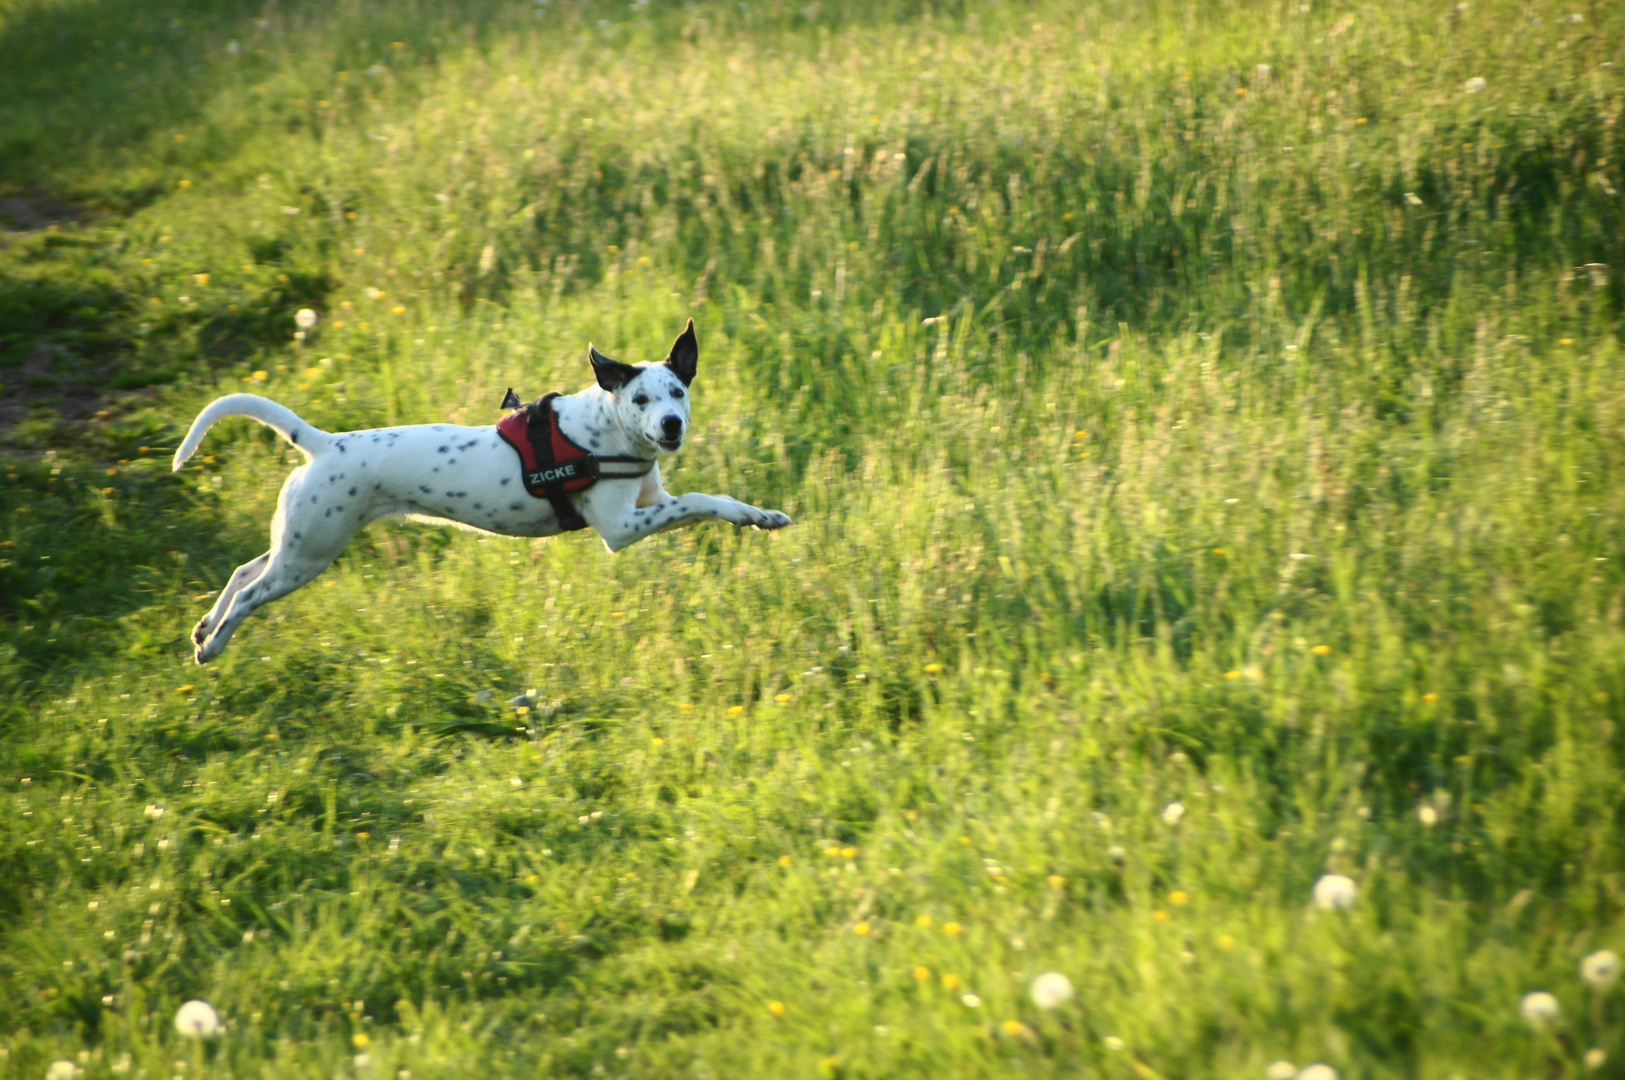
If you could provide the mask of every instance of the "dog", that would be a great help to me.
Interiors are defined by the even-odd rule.
[[[652,534],[712,519],[771,531],[793,524],[787,515],[714,494],[667,494],[661,483],[658,459],[681,449],[689,428],[691,387],[697,371],[698,349],[691,318],[664,361],[623,365],[588,347],[595,384],[569,396],[550,395],[536,404],[551,407],[549,422],[580,452],[631,467],[607,470],[583,490],[531,494],[531,483],[556,479],[542,470],[527,472],[508,437],[511,421],[481,428],[434,423],[331,434],[316,428],[279,403],[253,394],[232,394],[213,401],[198,415],[174,457],[173,469],[181,470],[212,425],[227,416],[248,416],[268,425],[305,455],[306,461],[285,480],[272,521],[269,551],[236,569],[213,606],[192,631],[196,662],[201,665],[219,655],[243,621],[257,609],[310,583],[334,560],[359,530],[382,517],[398,516],[508,537],[543,537],[590,525],[612,554]]]

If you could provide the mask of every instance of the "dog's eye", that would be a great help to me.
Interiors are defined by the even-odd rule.
[[[673,398],[680,399],[684,397],[684,391],[680,389],[675,389],[672,394]]]
[[[634,398],[634,404],[641,406],[647,405],[649,400],[647,396],[640,394]]]

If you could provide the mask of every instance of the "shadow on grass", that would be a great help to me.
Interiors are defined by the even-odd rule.
[[[156,462],[145,468],[118,465],[111,469],[69,462],[49,452],[38,460],[9,459],[0,470],[0,672],[0,697],[12,702],[0,716],[0,731],[21,719],[31,698],[70,679],[88,663],[117,653],[159,655],[185,646],[185,629],[168,614],[150,607],[154,598],[202,593],[223,583],[218,567],[228,567],[241,542],[223,533],[211,506]]]

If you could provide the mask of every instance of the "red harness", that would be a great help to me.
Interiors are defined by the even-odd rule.
[[[653,459],[616,455],[598,456],[574,443],[561,431],[552,401],[561,395],[554,392],[517,409],[496,424],[498,434],[518,452],[521,463],[521,478],[528,493],[535,497],[549,499],[563,531],[583,530],[588,524],[575,508],[567,494],[586,490],[600,479],[637,479],[652,471]],[[631,470],[605,470],[602,466],[606,464],[633,464],[641,467]],[[519,404],[511,388],[503,403],[505,407]]]

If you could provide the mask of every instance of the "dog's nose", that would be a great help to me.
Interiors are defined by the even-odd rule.
[[[662,421],[662,432],[665,439],[670,440],[676,440],[682,433],[682,420],[676,416],[667,416]]]

